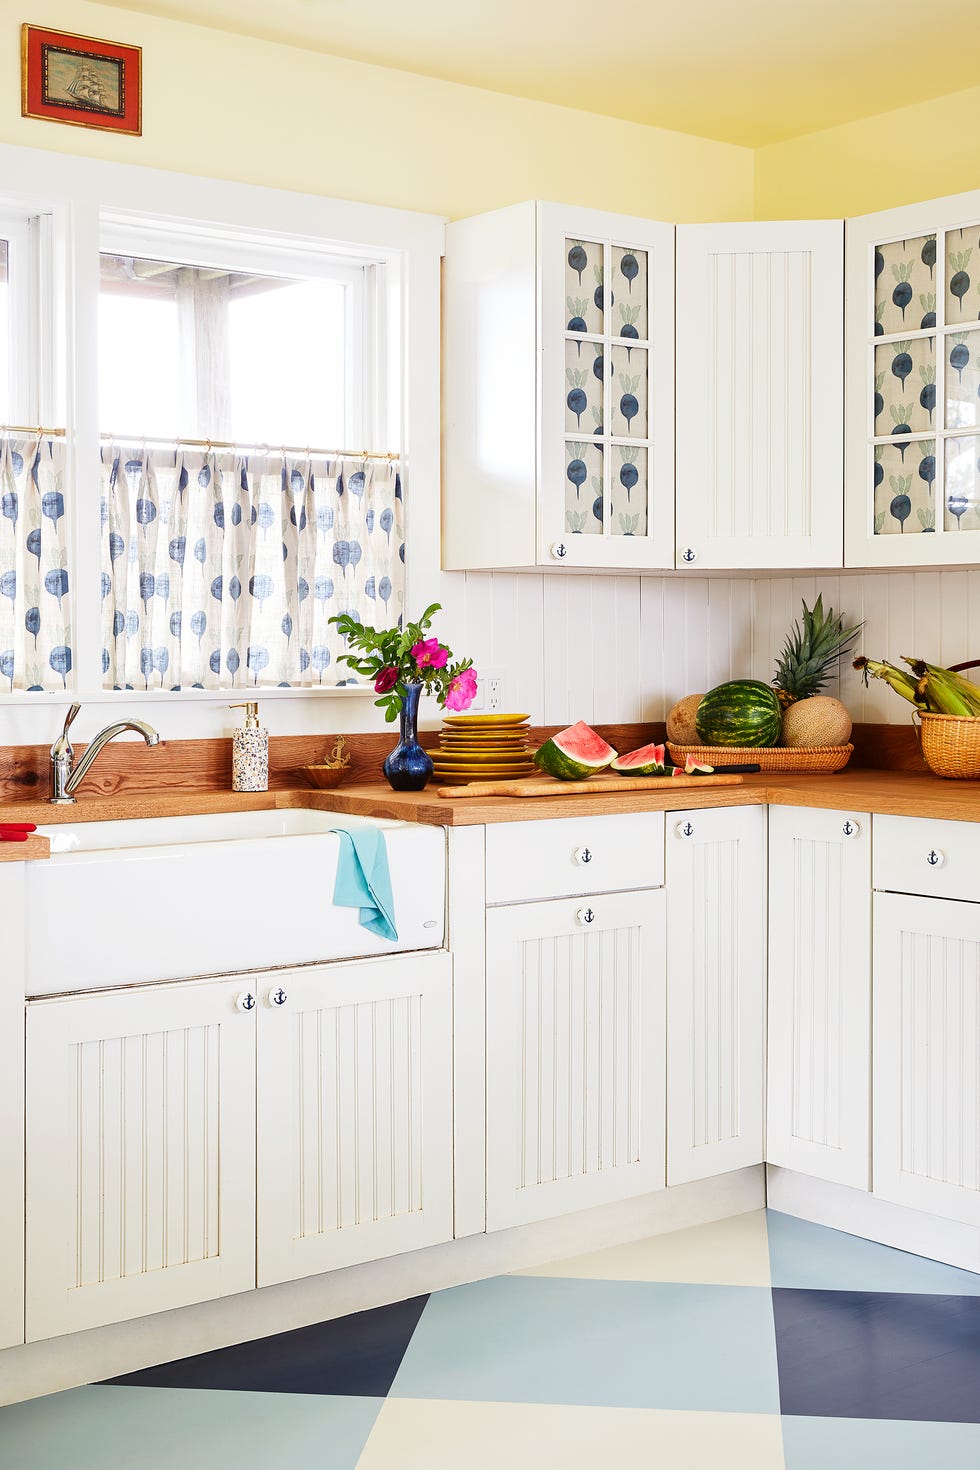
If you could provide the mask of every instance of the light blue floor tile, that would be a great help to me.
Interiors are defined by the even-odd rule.
[[[778,1412],[778,1388],[771,1297],[767,1288],[532,1277],[502,1277],[441,1292],[428,1302],[390,1392],[397,1398],[428,1398],[767,1413]]]
[[[0,1470],[354,1470],[383,1401],[377,1398],[126,1387],[92,1386],[76,1389],[0,1409]]]
[[[771,1210],[768,1214],[768,1234],[773,1287],[808,1289],[916,1293],[980,1296],[980,1276]]]
[[[980,1465],[980,1425],[927,1422],[800,1417],[782,1416],[783,1438],[786,1470],[878,1470],[977,1470]]]

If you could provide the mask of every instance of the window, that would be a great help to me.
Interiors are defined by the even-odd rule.
[[[345,609],[373,622],[396,622],[402,610],[405,576],[401,449],[412,425],[418,471],[431,496],[438,479],[438,275],[445,228],[436,217],[13,147],[7,151],[0,207],[0,700],[129,690],[144,697],[202,687],[220,701],[226,688],[330,690],[353,682],[329,619]],[[425,577],[436,567],[436,508],[433,496],[419,518]]]
[[[101,423],[104,430],[154,436],[176,436],[340,448],[360,425],[349,361],[354,355],[348,343],[359,285],[356,272],[339,268],[333,273],[306,279],[245,272],[140,256],[103,253],[100,258],[99,369]]]
[[[378,268],[322,253],[316,256],[237,245],[230,260],[219,241],[186,240],[126,249],[126,234],[111,235],[100,257],[99,334],[99,415],[102,434],[102,678],[107,689],[322,687],[356,682],[338,658],[343,646],[329,620],[343,611],[367,617],[370,604],[382,602],[384,619],[401,614],[404,555],[400,470],[392,455],[345,452],[342,446],[361,443],[380,418],[380,356],[372,350]]]

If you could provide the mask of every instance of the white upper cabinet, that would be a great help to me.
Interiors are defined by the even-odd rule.
[[[852,219],[847,223],[846,560],[850,566],[925,566],[974,563],[980,558],[980,191]]]
[[[694,570],[817,567],[831,568],[842,565],[842,509],[843,229],[839,220],[679,226],[677,232],[677,465],[676,488],[677,566]]]
[[[674,226],[584,209],[530,202],[448,225],[445,269],[443,566],[448,569],[561,567],[597,569],[651,569],[673,567],[673,482]]]

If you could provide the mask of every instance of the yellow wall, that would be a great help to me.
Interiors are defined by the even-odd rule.
[[[457,217],[535,197],[671,220],[750,218],[753,206],[753,158],[750,150],[221,32],[75,0],[46,0],[34,15],[13,14],[0,28],[0,75],[6,79],[0,106],[0,141],[432,212]],[[21,117],[13,80],[19,73],[19,20],[142,45],[144,65],[144,135],[138,140]]]
[[[756,218],[846,217],[964,191],[980,188],[980,91],[979,87],[756,150]]]

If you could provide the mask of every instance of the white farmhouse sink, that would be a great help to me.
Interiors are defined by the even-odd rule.
[[[27,994],[33,996],[157,980],[230,973],[325,960],[440,947],[444,936],[445,836],[442,829],[307,810],[272,810],[55,825],[38,829],[51,840],[51,859],[27,865],[25,914]],[[357,910],[332,904],[340,839],[331,828],[383,828],[391,874],[398,942],[390,942],[361,927]]]

